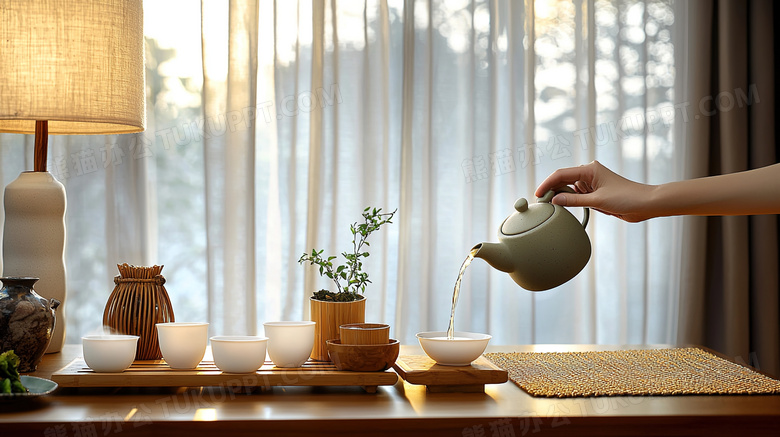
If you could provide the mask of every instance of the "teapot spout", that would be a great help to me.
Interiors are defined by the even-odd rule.
[[[475,258],[482,258],[491,266],[503,272],[510,273],[516,269],[510,252],[504,244],[496,243],[481,243],[471,248]]]

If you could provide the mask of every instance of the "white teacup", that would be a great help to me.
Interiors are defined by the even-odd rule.
[[[449,366],[468,366],[483,353],[492,337],[488,334],[461,332],[455,332],[453,338],[448,338],[447,331],[434,331],[430,332],[421,332],[416,335],[422,348],[426,354],[438,364]]]
[[[265,334],[268,338],[268,355],[276,367],[281,367],[290,368],[299,367],[306,362],[311,354],[314,345],[315,321],[279,321],[277,322],[268,322],[264,323]]]
[[[264,363],[266,355],[266,349],[268,338],[256,336],[214,336],[210,338],[213,357],[216,366],[224,372],[231,373],[249,373],[254,372],[261,367]]]
[[[131,335],[91,335],[82,337],[83,354],[86,364],[95,372],[117,373],[122,372],[132,364],[135,358],[139,337]]]
[[[208,342],[208,323],[169,322],[171,323],[156,323],[160,348],[166,362],[171,368],[178,369],[195,369],[204,357]]]

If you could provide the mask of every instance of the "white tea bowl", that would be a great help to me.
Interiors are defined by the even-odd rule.
[[[84,358],[87,365],[95,372],[116,373],[122,372],[132,364],[135,358],[139,336],[127,335],[91,335],[82,337],[82,343]]]
[[[449,366],[468,366],[482,354],[486,348],[492,336],[485,334],[462,332],[454,332],[454,338],[449,339],[446,331],[435,331],[433,332],[421,332],[416,335],[422,348],[426,354],[438,364]]]
[[[195,369],[204,357],[208,342],[208,323],[186,322],[171,322],[167,323],[157,323],[158,338],[161,351],[164,359],[169,366],[174,369]]]
[[[268,322],[264,323],[264,330],[265,334],[268,338],[268,355],[276,367],[294,368],[299,367],[307,361],[312,352],[314,344],[314,338],[316,322],[312,321],[280,321],[276,322]]]
[[[250,373],[254,372],[262,366],[265,360],[268,337],[252,336],[214,336],[210,338],[212,352],[215,364],[221,371],[229,373]]]

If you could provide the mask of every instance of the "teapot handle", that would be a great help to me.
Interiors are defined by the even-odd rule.
[[[549,190],[545,195],[540,198],[538,198],[538,202],[551,203],[552,199],[556,194],[561,192],[576,193],[570,186],[564,186],[556,190]],[[587,225],[589,220],[589,215],[590,208],[583,207],[584,212],[583,219],[581,223],[584,229]]]

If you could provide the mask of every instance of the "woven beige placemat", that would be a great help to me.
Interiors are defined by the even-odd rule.
[[[780,394],[780,381],[768,377],[744,366],[725,360],[699,348],[674,348],[666,349],[542,353],[529,352],[519,353],[485,353],[486,357],[498,366],[508,371],[510,379],[521,388],[533,396],[552,397],[577,397],[631,395],[725,394]]]

